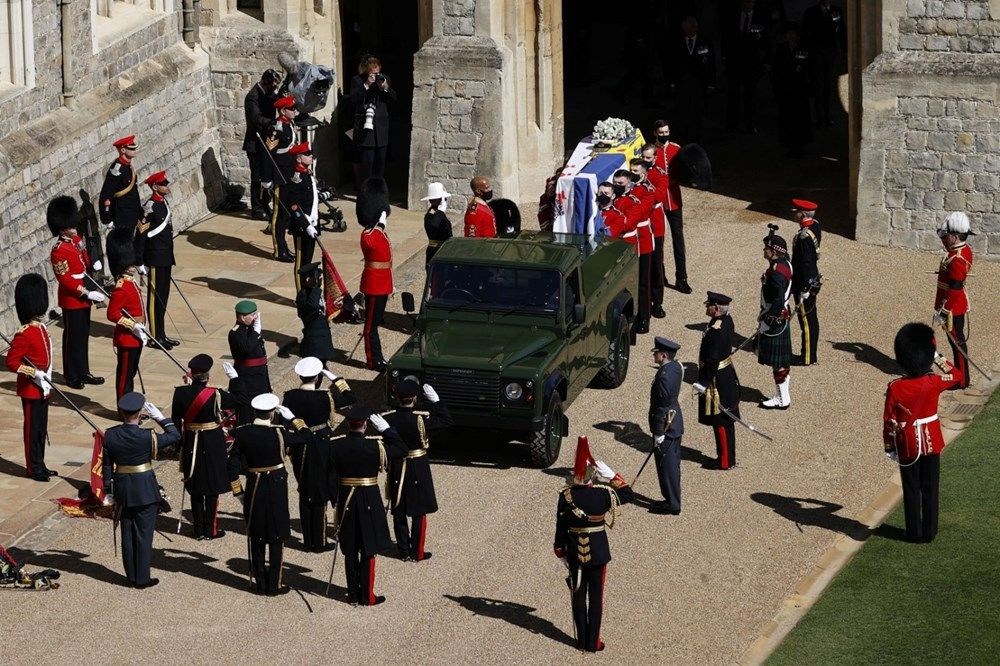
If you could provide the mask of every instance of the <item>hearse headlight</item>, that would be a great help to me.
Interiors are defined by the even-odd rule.
[[[505,387],[504,392],[508,401],[515,402],[521,399],[523,395],[523,390],[521,384],[517,382],[510,382]]]

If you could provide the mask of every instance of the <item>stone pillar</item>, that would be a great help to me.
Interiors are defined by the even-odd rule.
[[[293,35],[299,35],[302,23],[301,8],[301,0],[263,0],[264,22],[266,26],[284,30]]]
[[[849,214],[852,219],[856,219],[857,213],[858,184],[863,116],[863,96],[862,73],[874,60],[881,51],[882,37],[882,0],[848,0],[847,8],[848,46],[848,91],[849,155],[849,196],[850,200]]]

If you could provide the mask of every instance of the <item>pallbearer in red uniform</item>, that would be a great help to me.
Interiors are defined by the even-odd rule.
[[[667,173],[667,194],[664,205],[665,213],[671,236],[675,266],[675,290],[685,294],[690,294],[692,290],[687,281],[685,241],[684,241],[681,191],[679,181],[671,176],[671,171],[674,167],[674,161],[682,147],[677,143],[669,141],[670,127],[665,120],[658,120],[653,124],[658,148],[655,155],[655,164]]]
[[[966,388],[969,384],[969,372],[967,360],[959,349],[968,354],[966,338],[966,316],[971,309],[965,283],[973,265],[973,251],[967,243],[968,236],[973,235],[968,216],[962,212],[953,212],[939,225],[937,233],[947,253],[939,268],[934,306],[934,324],[945,328],[950,332],[949,343],[952,349],[954,365],[961,371],[962,379],[956,388]]]
[[[493,196],[492,186],[488,178],[481,176],[476,176],[470,182],[470,187],[473,193],[473,197],[466,210],[464,221],[464,237],[497,238],[497,226],[494,212],[487,203]]]
[[[639,274],[637,314],[634,327],[636,333],[645,333],[649,332],[651,278],[650,277],[654,240],[648,218],[653,202],[647,195],[642,198],[632,191],[635,179],[631,172],[619,169],[613,176],[613,190],[616,196],[612,205],[624,215],[626,231],[619,237],[636,246],[639,257]]]
[[[591,454],[587,438],[580,436],[577,446],[573,477],[568,485],[561,490],[557,506],[556,528],[553,545],[555,554],[569,568],[566,583],[571,591],[577,649],[593,652],[604,650],[605,645],[600,636],[606,567],[612,559],[606,529],[612,527],[619,505],[633,501],[634,493],[622,477],[601,461],[595,461]]]
[[[17,375],[16,391],[22,402],[25,466],[27,475],[37,481],[46,482],[57,473],[48,469],[44,462],[44,449],[47,438],[48,404],[53,360],[51,338],[42,320],[49,308],[48,286],[42,275],[31,273],[20,277],[15,286],[15,307],[18,319],[22,326],[13,337],[6,358],[6,367]]]
[[[109,268],[116,281],[108,303],[107,320],[115,324],[113,343],[117,359],[115,381],[116,403],[126,394],[133,392],[135,375],[138,371],[142,348],[149,339],[146,323],[146,314],[138,283],[135,278],[136,264],[131,234],[127,229],[116,228],[109,235],[107,241],[107,253]]]
[[[962,369],[953,366],[938,352],[933,328],[921,323],[910,323],[899,329],[894,342],[895,357],[906,376],[890,383],[886,392],[883,439],[886,455],[899,463],[903,492],[906,537],[912,542],[930,542],[935,538],[938,527],[938,496],[940,456],[944,443],[937,411],[940,392],[961,386],[965,379]],[[932,373],[931,362],[937,365],[943,374]]]
[[[391,244],[386,232],[387,218],[390,212],[386,182],[382,178],[374,177],[364,181],[356,201],[356,213],[359,223],[365,228],[361,235],[360,243],[364,259],[364,267],[361,278],[360,290],[367,298],[363,333],[367,368],[382,371],[387,366],[382,351],[378,328],[382,322],[388,298],[393,291],[392,262]]]
[[[666,282],[664,260],[664,240],[666,229],[666,219],[664,207],[667,203],[669,178],[665,169],[656,164],[656,158],[657,147],[653,144],[646,144],[642,149],[641,155],[646,167],[646,178],[655,190],[656,200],[650,219],[655,244],[652,258],[651,279],[651,316],[658,318],[664,318],[666,314],[662,306]]]
[[[101,385],[105,379],[91,374],[89,364],[89,340],[92,303],[105,301],[104,294],[87,286],[90,279],[87,272],[91,265],[84,243],[77,233],[79,213],[76,201],[70,196],[58,196],[50,202],[47,209],[47,223],[51,232],[57,239],[50,256],[53,272],[58,283],[58,304],[63,313],[63,374],[68,386],[79,390],[86,384]]]
[[[166,197],[170,194],[169,181],[165,171],[159,171],[148,177],[144,182],[153,190],[150,199],[144,204],[145,218],[143,236],[143,255],[136,258],[146,266],[139,268],[138,272],[144,274],[148,272],[147,303],[150,336],[156,339],[163,348],[170,349],[181,344],[176,340],[167,337],[164,325],[164,319],[171,288],[171,278],[172,266],[175,265],[172,218],[172,213]],[[156,346],[156,343],[150,342],[148,346]]]

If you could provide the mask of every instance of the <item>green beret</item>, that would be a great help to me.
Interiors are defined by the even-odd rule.
[[[236,314],[241,315],[247,315],[257,311],[257,307],[254,301],[248,300],[241,300],[236,304],[235,309]]]

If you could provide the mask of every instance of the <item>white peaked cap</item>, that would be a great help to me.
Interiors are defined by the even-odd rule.
[[[310,356],[311,357],[305,357],[298,361],[294,368],[295,373],[301,377],[314,377],[319,375],[323,368],[323,364],[318,358]]]
[[[251,407],[255,410],[262,411],[268,411],[276,409],[280,405],[280,400],[278,396],[272,393],[265,393],[254,397],[251,403]]]
[[[446,191],[442,183],[438,182],[431,182],[428,186],[427,196],[421,199],[425,201],[435,199],[444,199],[449,197],[452,195]]]

